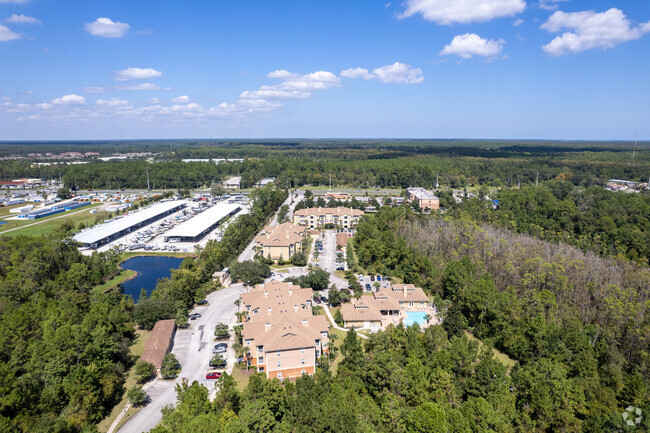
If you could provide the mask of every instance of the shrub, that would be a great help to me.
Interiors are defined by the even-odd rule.
[[[135,386],[130,388],[127,393],[127,397],[132,406],[136,407],[140,407],[146,405],[148,398],[148,396],[144,390],[139,386]]]
[[[161,374],[164,379],[172,379],[177,376],[181,369],[178,361],[174,354],[168,353],[164,358],[161,368]]]
[[[297,252],[292,256],[291,261],[293,265],[298,266],[306,266],[308,261],[307,255],[301,252]]]
[[[214,335],[216,339],[220,340],[229,338],[229,330],[228,325],[227,325],[223,323],[218,323],[215,327]]]
[[[345,326],[344,325],[344,320],[342,314],[340,310],[337,310],[335,313],[334,318],[335,322],[341,327]]]
[[[144,383],[151,379],[154,375],[155,369],[154,365],[148,362],[140,360],[135,364],[135,369],[136,381],[139,383]]]

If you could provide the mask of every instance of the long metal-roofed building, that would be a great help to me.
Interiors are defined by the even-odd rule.
[[[223,219],[234,214],[240,210],[240,205],[222,201],[170,230],[164,234],[165,241],[184,242],[198,242],[204,237],[218,226]]]
[[[96,248],[121,237],[139,228],[152,223],[168,215],[178,211],[186,206],[186,201],[170,201],[153,204],[149,207],[109,222],[92,227],[75,235],[74,239],[87,247]]]

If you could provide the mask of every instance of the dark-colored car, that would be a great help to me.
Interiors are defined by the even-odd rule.
[[[212,358],[209,363],[209,366],[213,368],[222,368],[226,367],[227,363],[227,361],[224,356],[221,362],[213,362]]]
[[[206,375],[206,379],[219,379],[222,375],[222,373],[218,372],[211,372]]]
[[[344,267],[342,266],[340,266],[335,268],[337,269],[335,270],[339,271],[343,271],[344,269]]]
[[[195,320],[201,317],[201,314],[199,313],[193,313],[189,315],[189,319],[191,320]]]
[[[228,347],[227,343],[217,343],[213,348],[213,353],[224,353],[226,352]]]
[[[371,290],[372,288],[370,284],[366,284],[365,286],[366,290]]]
[[[199,305],[207,305],[208,303],[208,301],[204,299],[205,300],[202,300],[196,303]]]
[[[375,276],[370,276],[370,280],[373,281],[375,281]]]

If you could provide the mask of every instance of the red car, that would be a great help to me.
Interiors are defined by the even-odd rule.
[[[218,372],[211,372],[206,375],[206,379],[219,379],[222,375],[222,373]]]

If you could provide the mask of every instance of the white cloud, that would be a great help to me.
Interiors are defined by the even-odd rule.
[[[106,91],[106,90],[104,87],[100,86],[85,86],[83,90],[84,93],[102,93]]]
[[[376,77],[367,70],[368,69],[358,67],[356,68],[351,68],[341,71],[340,76],[348,78],[362,78],[368,80]]]
[[[124,81],[136,79],[146,79],[158,77],[162,76],[162,72],[156,70],[151,68],[128,68],[123,70],[115,71],[114,76],[114,80],[119,81]]]
[[[35,107],[39,109],[46,110],[50,109],[53,107],[52,104],[48,103],[39,103],[34,105],[36,106]]]
[[[489,40],[481,37],[473,33],[468,33],[455,36],[450,44],[446,45],[440,53],[440,55],[451,55],[455,54],[464,59],[469,59],[473,56],[478,56],[487,57],[499,55],[501,53],[502,49],[503,40]]]
[[[402,18],[410,17],[416,14],[421,14],[424,19],[438,24],[447,25],[458,23],[486,22],[495,18],[510,16],[520,13],[525,9],[527,3],[523,0],[406,0],[407,5],[406,10],[397,17]]]
[[[0,24],[0,42],[10,41],[13,40],[20,39],[20,35],[19,34],[14,32],[7,27],[3,25]]]
[[[311,96],[311,92],[291,90],[293,91],[279,89],[272,86],[262,86],[261,88],[255,91],[246,91],[241,94],[240,97],[246,99],[305,99]]]
[[[539,0],[539,7],[542,9],[549,10],[553,10],[557,9],[559,5],[556,3],[565,2],[569,0]]]
[[[522,25],[524,22],[524,20],[522,19],[517,19],[513,24],[513,26],[517,27]]]
[[[85,97],[74,94],[69,94],[71,95],[66,95],[60,98],[57,98],[52,101],[53,104],[66,105],[78,105],[85,104]]]
[[[95,20],[94,22],[85,24],[85,28],[91,35],[107,38],[120,38],[124,36],[130,27],[128,23],[115,22],[108,18],[100,17]]]
[[[284,79],[299,76],[299,74],[292,73],[288,71],[284,70],[277,70],[270,72],[267,76],[270,78],[277,78]]]
[[[424,78],[422,75],[422,70],[419,68],[413,68],[409,65],[400,62],[396,62],[391,65],[386,65],[373,70],[373,75],[377,77],[378,80],[384,83],[399,83],[414,84],[423,82]]]
[[[171,109],[172,111],[183,112],[198,112],[202,110],[202,106],[196,103],[188,103],[190,104],[176,105],[172,106]]]
[[[172,102],[179,104],[184,104],[189,102],[190,100],[190,98],[188,96],[184,95],[185,96],[180,96],[172,99]]]
[[[150,104],[160,104],[161,100],[159,98],[153,97],[155,98],[150,98],[147,102]]]
[[[545,23],[541,25],[542,29],[555,34],[565,29],[569,30],[542,47],[547,54],[553,56],[559,56],[595,48],[608,49],[624,42],[641,38],[645,33],[650,32],[650,22],[631,28],[631,24],[622,11],[616,8],[612,8],[604,12],[585,11],[569,13],[558,11],[554,12]]]
[[[384,83],[400,83],[413,84],[423,82],[422,70],[419,68],[414,68],[409,65],[399,62],[374,69],[371,74],[367,69],[358,67],[356,68],[351,68],[341,71],[341,76],[348,78],[362,78],[367,80],[376,79]]]
[[[97,106],[106,107],[111,107],[111,108],[128,106],[129,105],[128,101],[118,98],[114,97],[107,100],[103,99],[99,99],[95,102]]]
[[[139,83],[141,84],[129,85],[121,86],[117,86],[116,89],[121,90],[137,91],[146,90],[159,90],[160,86],[150,83]]]
[[[11,17],[6,19],[6,22],[10,23],[29,24],[41,24],[41,21],[33,17],[22,15],[12,14],[12,16]]]

